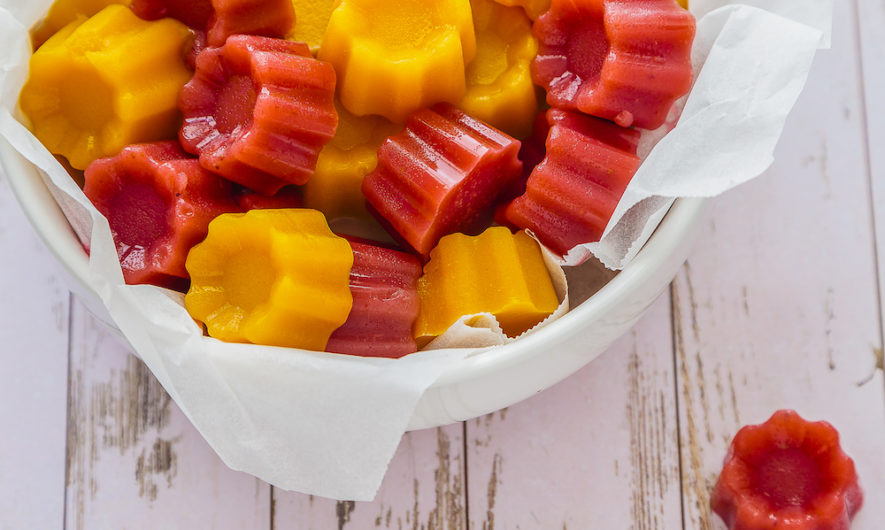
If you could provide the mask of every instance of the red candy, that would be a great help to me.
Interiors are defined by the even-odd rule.
[[[188,277],[185,267],[185,259],[191,247],[205,238],[209,222],[219,215],[240,210],[231,198],[230,184],[200,167],[196,160],[188,158],[175,141],[128,146],[117,157],[96,160],[86,169],[84,193],[108,220],[114,237],[126,282],[130,284],[149,284],[178,289],[186,286]]]
[[[209,45],[215,47],[222,46],[230,36],[237,34],[266,36],[267,37],[283,37],[289,33],[295,24],[295,17],[294,8],[291,0],[212,0],[215,12],[209,23],[208,38]]]
[[[376,245],[371,242],[347,236],[353,250],[354,260],[350,278],[350,286],[353,297],[353,307],[347,321],[331,335],[325,351],[364,356],[399,358],[418,350],[413,337],[412,329],[420,308],[420,302],[417,290],[417,282],[422,272],[421,264],[414,256]]]
[[[652,130],[663,124],[673,103],[690,89],[692,76],[691,49],[695,31],[695,18],[673,0],[553,0],[551,9],[536,21],[533,31],[540,43],[538,55],[531,66],[534,82],[547,90],[547,102],[554,107],[574,109],[613,121],[624,127],[635,126]]]
[[[548,248],[563,255],[579,244],[599,241],[620,199],[640,164],[636,151],[640,133],[635,130],[622,128],[610,122],[570,111],[552,109],[547,112],[547,119],[551,127],[546,144],[547,151],[545,160],[534,169],[528,181],[526,193],[511,203],[503,213],[507,221],[517,227],[531,230]]]
[[[314,171],[319,151],[334,135],[337,125],[337,115],[334,105],[335,73],[331,65],[312,58],[306,44],[252,36],[234,35],[222,48],[207,48],[197,57],[195,78],[181,91],[180,106],[185,119],[179,136],[185,150],[198,155],[203,167],[262,194],[272,195],[285,185],[305,183]]]
[[[777,411],[765,424],[744,427],[735,436],[711,499],[712,508],[726,523],[731,530],[848,530],[853,516],[862,505],[863,499],[853,461],[840,449],[838,432],[828,422],[808,422],[793,411]]]
[[[378,167],[365,178],[362,190],[371,208],[394,236],[400,238],[425,258],[443,235],[475,228],[489,212],[497,196],[518,178],[522,165],[517,158],[520,142],[447,104],[439,104],[432,108],[419,110],[410,117],[403,132],[388,139],[380,148]]]
[[[244,189],[235,194],[235,200],[243,211],[248,211],[256,209],[294,209],[301,208],[303,204],[303,200],[299,189],[294,186],[286,186],[277,192],[275,195],[267,196]]]
[[[205,30],[214,11],[211,0],[133,0],[131,6],[132,11],[141,18],[147,20],[156,20],[166,17],[174,18],[197,30]]]

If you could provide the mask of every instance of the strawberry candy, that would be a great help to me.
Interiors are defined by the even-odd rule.
[[[265,195],[272,195],[286,184],[304,184],[314,171],[319,151],[333,138],[337,124],[337,116],[334,105],[335,73],[330,65],[313,59],[306,44],[262,37],[235,35],[222,48],[207,48],[197,58],[195,78],[182,89],[180,105],[185,118],[179,137],[186,151],[199,155],[203,167]]]
[[[230,36],[235,34],[256,35],[271,37],[284,37],[291,31],[295,23],[295,17],[294,8],[291,0],[212,0],[214,15],[208,22],[208,39],[209,45],[215,47],[222,46]]]
[[[547,101],[551,106],[578,110],[613,121],[624,127],[634,126],[653,130],[663,124],[674,101],[688,92],[692,80],[691,49],[695,31],[695,18],[672,0],[554,0],[550,10],[536,21],[533,30],[540,43],[538,55],[532,66],[533,80],[547,90]]]
[[[242,189],[234,193],[234,199],[243,211],[249,211],[257,209],[292,209],[301,208],[303,204],[303,200],[299,188],[295,186],[286,186],[278,191],[275,195],[267,196],[257,193],[247,189]]]
[[[499,194],[518,178],[522,167],[517,157],[520,146],[520,142],[468,115],[449,104],[439,104],[430,109],[422,109],[411,116],[403,132],[388,139],[380,148],[378,167],[364,179],[363,192],[370,206],[393,235],[400,238],[422,255],[426,257],[443,235],[477,228]]]
[[[353,298],[353,307],[347,321],[331,335],[325,351],[365,356],[398,358],[418,350],[412,335],[412,329],[418,314],[420,303],[417,290],[417,282],[422,272],[421,264],[414,256],[356,238],[346,237],[350,242],[354,257],[350,277],[350,287]]]
[[[166,17],[174,18],[197,30],[205,30],[214,11],[211,0],[133,0],[131,4],[132,11],[141,18],[147,20],[156,20]]]
[[[863,499],[853,461],[840,449],[838,432],[827,422],[807,422],[794,411],[780,410],[762,425],[745,426],[737,433],[731,445],[722,471],[711,498],[712,509],[726,522],[730,530],[848,530],[851,519],[861,506]]]
[[[187,286],[186,257],[190,248],[205,238],[210,221],[219,215],[240,210],[231,197],[230,184],[202,168],[196,160],[188,158],[175,141],[129,146],[116,157],[96,160],[86,169],[84,193],[109,221],[126,282],[130,284],[149,284],[178,289]]]
[[[511,203],[504,212],[507,221],[517,227],[531,230],[549,249],[564,255],[577,244],[599,241],[610,218],[640,163],[636,150],[640,134],[635,130],[622,128],[610,122],[574,112],[551,108],[546,115],[551,129],[546,143],[547,151],[545,160],[535,168],[528,180],[526,193]]]

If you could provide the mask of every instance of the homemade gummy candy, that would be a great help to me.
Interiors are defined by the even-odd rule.
[[[32,37],[34,48],[38,48],[55,33],[74,21],[91,17],[109,5],[114,4],[127,4],[129,0],[56,0],[52,5],[45,19],[32,30]]]
[[[734,438],[711,498],[712,509],[722,518],[731,530],[773,530],[780,529],[807,530],[848,530],[853,516],[861,507],[863,499],[853,461],[840,449],[838,432],[827,422],[808,422],[792,410],[780,410],[763,424],[743,427]]]
[[[417,290],[417,282],[422,272],[421,263],[414,256],[378,245],[369,241],[348,237],[354,255],[350,278],[350,287],[353,298],[353,308],[345,324],[333,333],[325,350],[329,352],[366,356],[398,358],[418,350],[412,334],[413,326],[418,315],[420,303]]]
[[[624,127],[635,126],[647,129],[655,129],[663,124],[674,101],[689,91],[692,82],[691,49],[695,31],[695,18],[672,0],[553,0],[551,9],[536,21],[533,30],[540,43],[539,52],[532,66],[533,80],[547,90],[547,102],[554,107],[573,109],[613,121]]]
[[[551,0],[494,0],[497,2],[506,6],[518,6],[522,7],[531,20],[535,20],[536,19],[550,8]]]
[[[477,55],[467,68],[467,91],[458,106],[469,114],[517,138],[523,138],[530,133],[533,121],[538,112],[537,98],[529,67],[537,52],[537,42],[532,33],[531,22],[520,7],[505,7],[491,0],[473,0],[471,3],[477,42]]]
[[[282,188],[275,194],[271,196],[266,196],[247,189],[243,188],[234,192],[234,198],[237,203],[244,212],[256,209],[283,209],[300,208],[304,205],[300,190],[297,186],[287,186]]]
[[[182,288],[188,283],[185,262],[188,251],[205,237],[210,221],[219,215],[240,210],[231,197],[230,184],[202,168],[196,160],[188,157],[175,141],[128,146],[114,158],[96,160],[86,169],[84,193],[108,220],[116,245],[125,280],[130,284],[151,284],[163,287]]]
[[[341,0],[333,12],[318,57],[332,63],[339,77],[339,93],[342,105],[357,116],[376,114],[401,124],[414,111],[442,101],[457,103],[465,93],[465,67],[474,57],[476,50],[474,30],[469,0],[401,0],[394,2],[383,0]]]
[[[557,309],[559,302],[537,242],[522,232],[513,234],[506,227],[492,227],[479,236],[452,234],[444,237],[433,251],[418,285],[421,302],[421,310],[415,328],[415,338],[423,345],[443,333],[462,316],[489,312],[495,316],[504,332],[511,337],[516,337],[541,322]]]
[[[334,105],[335,73],[330,64],[312,58],[306,44],[262,37],[234,35],[221,48],[208,48],[198,55],[195,76],[182,90],[180,104],[185,119],[179,136],[185,150],[198,155],[204,167],[246,187],[271,196],[286,184],[304,184],[313,173],[319,151],[333,138],[338,123]]]
[[[127,145],[174,138],[180,117],[177,106],[178,94],[191,75],[182,56],[182,50],[192,34],[181,22],[169,19],[152,22],[141,20],[123,5],[111,5],[82,23],[71,23],[51,38],[33,54],[30,63],[30,76],[20,95],[21,108],[31,122],[34,134],[52,153],[65,156],[75,169],[84,169],[95,159],[116,155]]]
[[[295,13],[291,0],[211,0],[214,10],[214,14],[208,22],[208,45],[215,47],[222,46],[230,36],[237,34],[273,37],[284,37],[290,32],[295,22]]]
[[[637,130],[622,128],[613,123],[575,112],[551,109],[547,113],[547,120],[551,127],[546,144],[546,156],[543,162],[535,168],[528,179],[526,193],[512,202],[504,211],[505,219],[514,226],[532,231],[541,242],[555,252],[564,255],[576,245],[599,241],[620,199],[640,164],[636,151],[640,134]]]
[[[349,285],[353,256],[349,242],[331,232],[322,214],[314,210],[253,210],[244,214],[224,214],[212,221],[206,240],[193,248],[188,256],[186,265],[191,278],[191,287],[185,298],[186,308],[194,319],[204,323],[210,336],[229,342],[243,342],[324,351],[331,334],[347,320],[353,301]]]
[[[338,106],[338,126],[334,139],[320,151],[314,174],[304,186],[304,198],[306,207],[322,211],[329,220],[344,217],[363,219],[372,219],[365,207],[365,199],[362,193],[362,183],[366,175],[376,168],[378,159],[378,149],[386,139],[402,130],[402,126],[393,124],[381,116],[355,116],[342,107]]]
[[[468,115],[449,104],[440,104],[430,109],[422,109],[410,117],[403,132],[388,139],[380,148],[377,169],[365,178],[362,189],[368,203],[391,234],[403,240],[425,258],[443,235],[454,232],[473,229],[490,210],[497,196],[519,176],[522,167],[517,157],[520,142]]]
[[[170,17],[178,20],[192,28],[205,31],[214,12],[211,0],[132,0],[131,8],[134,13],[145,20],[155,20]]]
[[[320,49],[329,21],[337,0],[291,0],[296,14],[295,25],[288,35],[287,39],[304,42],[310,47],[312,53],[316,54]]]

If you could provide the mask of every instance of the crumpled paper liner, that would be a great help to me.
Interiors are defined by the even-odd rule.
[[[64,211],[81,240],[91,243],[89,283],[106,305],[117,326],[178,405],[228,466],[257,476],[281,488],[338,499],[372,500],[421,396],[445,371],[467,356],[483,352],[475,348],[447,348],[421,352],[398,360],[364,358],[221,342],[204,337],[181,305],[181,295],[149,286],[125,286],[107,221],[95,210],[63,168],[15,117],[17,96],[25,80],[30,49],[27,31],[48,9],[52,0],[0,0],[0,135],[44,173],[43,180]],[[756,176],[768,166],[785,119],[804,84],[816,48],[828,45],[831,0],[745,0],[758,8],[725,0],[694,0],[692,11],[707,15],[699,21],[693,57],[697,77],[693,91],[685,101],[681,120],[665,138],[659,130],[645,139],[647,155],[600,243],[582,246],[569,254],[567,263],[581,262],[592,252],[610,267],[621,267],[642,247],[676,196],[712,196]],[[467,321],[467,331],[477,332],[475,346],[494,334],[494,324],[480,318]],[[447,345],[462,343],[448,336]]]

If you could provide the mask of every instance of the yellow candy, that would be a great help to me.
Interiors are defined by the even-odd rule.
[[[337,109],[339,120],[336,136],[320,153],[315,173],[304,187],[304,207],[321,210],[329,220],[341,217],[369,218],[361,188],[364,177],[375,169],[378,160],[377,151],[386,138],[397,133],[402,128],[378,116],[355,117],[339,105]]]
[[[75,21],[93,16],[107,6],[113,4],[129,4],[129,0],[57,0],[52,6],[46,18],[33,29],[32,34],[35,49],[39,47],[54,34],[70,23]]]
[[[180,116],[177,106],[179,91],[192,75],[184,61],[182,51],[192,34],[185,25],[171,19],[150,22],[139,19],[126,6],[111,5],[89,19],[72,22],[51,38],[33,54],[30,64],[30,77],[20,96],[21,107],[31,121],[34,134],[52,152],[66,157],[74,168],[85,169],[94,159],[116,155],[127,145],[176,137]]]
[[[328,23],[337,0],[292,0],[296,17],[296,22],[292,32],[288,35],[288,39],[307,43],[312,53],[316,55],[320,48]]]
[[[456,233],[445,237],[433,251],[418,286],[421,303],[421,309],[415,328],[415,339],[422,345],[443,333],[462,316],[483,313],[492,313],[508,336],[516,336],[536,325],[556,310],[559,304],[538,244],[524,233],[511,234],[506,227],[492,227],[476,238]]]
[[[498,3],[502,5],[511,7],[516,6],[522,7],[528,16],[533,20],[537,19],[541,15],[550,9],[551,4],[551,0],[494,0]]]
[[[491,0],[473,0],[472,4],[477,40],[477,55],[467,70],[467,91],[459,106],[467,113],[517,138],[524,138],[530,134],[538,109],[537,98],[529,67],[537,53],[538,44],[532,33],[531,22],[520,8],[505,7]]]
[[[394,2],[387,0],[341,0],[331,17],[318,58],[334,64],[338,77],[339,96],[345,108],[359,116],[378,114],[400,124],[414,111],[442,101],[457,103],[465,92],[465,67],[477,52],[469,0],[401,0]]]
[[[192,284],[185,298],[186,307],[193,318],[205,324],[210,336],[229,342],[243,342],[323,351],[331,334],[347,320],[353,304],[349,283],[353,255],[349,242],[331,232],[322,214],[312,210],[253,210],[245,214],[224,214],[210,224],[207,239],[189,252],[186,265]]]
[[[688,0],[677,0],[680,6],[686,9],[688,9]]]

